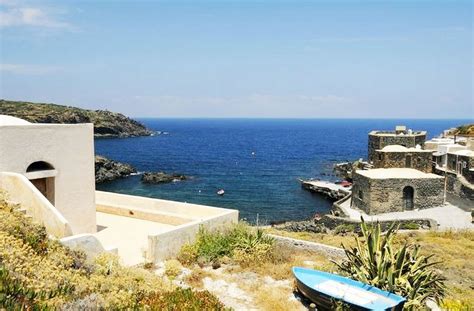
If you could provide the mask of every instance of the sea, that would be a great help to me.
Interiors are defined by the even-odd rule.
[[[449,120],[339,119],[170,119],[166,118],[154,119],[137,119],[160,134],[148,137],[95,139],[96,154],[133,165],[139,172],[158,171],[188,175],[188,180],[165,184],[142,184],[139,175],[97,185],[97,189],[107,191],[235,209],[239,210],[240,218],[253,223],[266,224],[276,221],[303,220],[317,214],[324,214],[330,211],[332,203],[325,198],[302,189],[299,179],[316,178],[332,181],[338,180],[332,171],[334,163],[367,158],[367,147],[368,133],[372,130],[391,130],[397,125],[405,125],[412,130],[427,130],[429,138],[437,136],[446,129],[467,123],[473,120]],[[222,197],[215,193],[220,189],[224,189],[225,193]]]

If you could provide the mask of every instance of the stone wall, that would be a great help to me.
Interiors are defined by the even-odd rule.
[[[474,183],[474,171],[471,171],[471,169],[474,170],[474,157],[473,157],[458,155],[458,162],[461,162],[461,174],[468,182],[473,183]]]
[[[444,182],[443,178],[403,179],[370,179],[357,173],[354,179],[354,184],[352,189],[353,195],[351,206],[358,208],[370,215],[391,212],[405,211],[405,202],[403,196],[403,189],[408,186],[414,187],[414,195],[413,199],[414,205],[414,209],[422,209],[443,205],[443,200]]]
[[[374,151],[381,149],[386,146],[391,145],[399,145],[404,146],[408,148],[412,147],[416,147],[417,144],[423,147],[426,139],[426,134],[399,135],[387,135],[369,134],[368,147],[368,158],[369,162],[373,162],[376,156]]]
[[[428,173],[432,173],[432,154],[429,152],[419,152],[415,151],[411,152],[386,152],[378,150],[379,151],[375,151],[375,155],[373,163],[375,168],[411,168],[419,170]],[[411,165],[407,165],[407,157],[411,157]]]
[[[435,173],[439,175],[444,177],[446,174],[446,189],[448,193],[462,199],[466,199],[474,201],[474,186],[471,182],[470,184],[465,178],[463,182],[463,177],[457,175],[456,173],[452,172],[445,173],[444,171],[435,168]]]

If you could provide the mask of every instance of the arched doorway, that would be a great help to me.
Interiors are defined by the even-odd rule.
[[[26,169],[26,173],[25,175],[36,188],[54,205],[55,197],[55,192],[54,194],[55,186],[55,179],[56,171],[52,165],[44,161],[37,161],[30,164]]]
[[[403,198],[405,210],[413,210],[414,206],[414,191],[413,187],[409,186],[405,186],[403,190]]]

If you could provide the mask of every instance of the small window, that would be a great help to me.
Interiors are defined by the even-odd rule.
[[[46,162],[42,161],[37,161],[32,163],[27,167],[26,172],[34,172],[36,171],[51,170],[55,168],[50,164]]]
[[[382,161],[383,159],[383,154],[379,153],[379,160]]]
[[[361,199],[362,201],[363,197],[363,192],[364,191],[360,190],[359,189],[358,194],[359,199]]]

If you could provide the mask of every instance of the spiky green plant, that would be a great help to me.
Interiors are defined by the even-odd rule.
[[[380,224],[367,226],[362,217],[361,229],[363,240],[356,237],[356,247],[348,248],[342,245],[347,258],[341,263],[336,263],[342,272],[357,280],[400,295],[408,299],[404,307],[409,310],[421,308],[429,297],[438,300],[445,296],[444,278],[432,268],[440,262],[430,261],[433,255],[427,256],[421,255],[419,246],[406,244],[396,250],[393,246],[393,239],[399,226],[393,224],[383,236]]]

